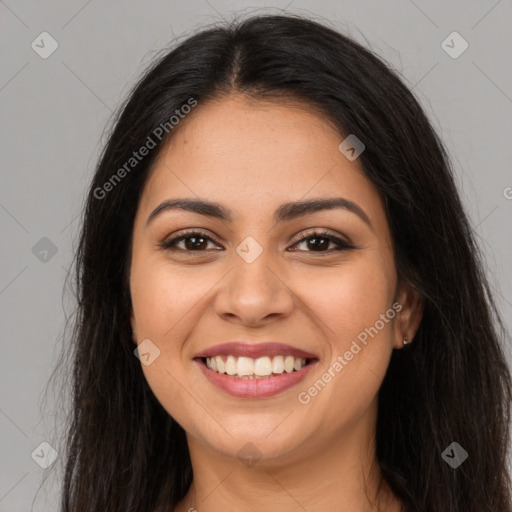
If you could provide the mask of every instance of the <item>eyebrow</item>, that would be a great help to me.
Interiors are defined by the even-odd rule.
[[[361,207],[352,201],[341,197],[339,198],[320,198],[302,201],[284,203],[276,209],[273,215],[276,223],[282,223],[323,210],[342,209],[346,210],[357,215],[372,229],[372,224],[368,216]],[[177,198],[165,200],[152,211],[147,220],[146,227],[154,219],[163,212],[177,209],[191,212],[229,222],[233,222],[231,211],[218,203],[197,199]]]

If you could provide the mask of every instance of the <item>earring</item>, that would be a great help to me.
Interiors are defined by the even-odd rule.
[[[408,336],[406,335],[403,340],[403,344],[404,346],[410,343],[408,340]]]

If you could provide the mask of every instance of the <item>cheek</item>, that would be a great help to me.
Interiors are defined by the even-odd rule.
[[[347,265],[319,282],[315,292],[308,292],[308,300],[311,306],[329,328],[328,332],[337,339],[336,345],[343,347],[347,340],[372,325],[380,318],[380,314],[385,313],[392,303],[394,284],[393,274],[381,258],[364,258]]]
[[[153,261],[149,258],[143,262],[134,260],[131,273],[131,289],[133,310],[136,322],[139,343],[144,339],[150,339],[160,350],[158,357],[149,365],[142,365],[142,370],[149,386],[157,399],[172,417],[191,432],[195,432],[196,422],[190,420],[197,414],[196,404],[181,383],[185,382],[191,362],[186,360],[182,349],[183,344],[193,327],[193,320],[205,291],[194,284],[193,272],[188,274],[175,270],[171,272],[168,264]]]
[[[392,349],[394,319],[397,315],[392,306],[395,280],[393,270],[383,255],[376,252],[367,258],[362,258],[346,266],[330,279],[326,279],[323,286],[313,295],[309,295],[310,304],[316,314],[322,321],[323,330],[328,340],[330,352],[330,361],[326,361],[324,371],[330,368],[337,378],[325,377],[334,383],[326,395],[330,395],[340,404],[357,396],[362,404],[373,398],[386,372]],[[337,360],[338,365],[333,367]]]
[[[196,270],[195,274],[192,269],[171,269],[164,263],[147,260],[147,264],[133,265],[131,277],[131,289],[133,310],[139,334],[164,344],[164,340],[176,339],[175,330],[179,330],[181,324],[187,324],[187,313],[193,314],[193,309],[200,306],[201,300],[208,288],[208,279],[200,279]]]

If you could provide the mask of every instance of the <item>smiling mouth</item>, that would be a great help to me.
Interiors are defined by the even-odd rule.
[[[303,368],[309,365],[318,359],[297,357],[290,355],[265,356],[257,358],[243,357],[245,356],[236,357],[232,355],[217,355],[219,356],[204,357],[198,358],[209,370],[215,373],[231,377],[234,379],[249,380],[254,380],[269,379],[284,374],[288,374],[300,372]]]

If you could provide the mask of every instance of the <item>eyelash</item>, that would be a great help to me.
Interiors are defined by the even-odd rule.
[[[318,253],[321,254],[332,254],[333,252],[351,249],[355,248],[344,240],[329,233],[329,232],[321,230],[312,230],[304,234],[304,236],[293,244],[293,246],[313,238],[324,238],[338,245],[334,250],[330,249],[326,251],[318,251]],[[176,247],[176,244],[189,238],[195,238],[200,237],[217,244],[217,242],[211,237],[200,231],[195,230],[191,230],[185,232],[178,236],[158,244],[161,249],[168,250],[185,252],[190,254],[195,252],[199,253],[203,252],[207,252],[207,250],[201,250],[193,251]],[[306,252],[315,253],[316,251],[298,251],[301,252]]]

